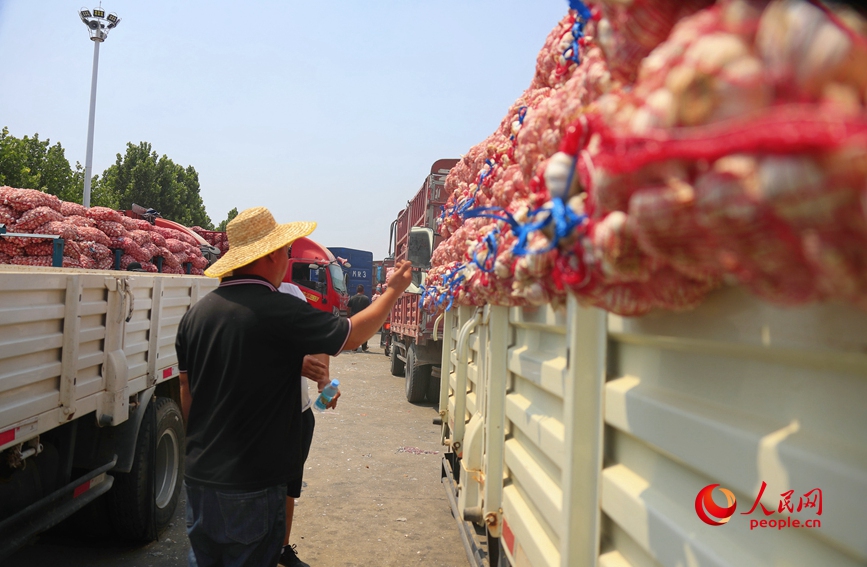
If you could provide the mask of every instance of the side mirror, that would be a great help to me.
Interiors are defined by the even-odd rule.
[[[416,267],[426,270],[430,268],[430,262],[433,249],[434,233],[432,229],[420,227],[414,227],[410,230],[407,256],[409,261]]]

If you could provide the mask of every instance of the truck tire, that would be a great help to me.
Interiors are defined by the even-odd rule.
[[[437,404],[439,403],[440,389],[440,383],[441,377],[434,377],[432,374],[429,379],[429,382],[427,390],[427,401],[431,403]]]
[[[391,360],[391,375],[400,377],[405,375],[405,363],[398,358],[399,347],[392,342],[391,347],[390,362]]]
[[[424,402],[431,377],[431,365],[427,364],[418,364],[416,349],[414,344],[408,348],[406,360],[406,397],[408,402],[413,403]]]
[[[170,523],[178,503],[183,477],[183,461],[185,449],[185,437],[181,411],[171,398],[157,397],[149,405],[139,430],[132,469],[129,473],[114,473],[115,481],[113,488],[108,494],[109,513],[116,535],[124,539],[134,541],[152,541]]]

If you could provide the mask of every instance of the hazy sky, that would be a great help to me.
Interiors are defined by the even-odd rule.
[[[548,33],[567,12],[567,0],[443,0],[225,1],[106,0],[102,8],[123,18],[100,47],[93,172],[100,175],[130,143],[149,142],[157,153],[198,171],[206,210],[215,225],[234,207],[268,206],[279,222],[314,220],[320,224],[312,237],[323,244],[370,250],[378,260],[387,254],[389,224],[419,188],[435,159],[460,156],[495,130],[511,104],[531,82],[537,54]],[[62,145],[71,164],[85,163],[93,45],[77,13],[82,6],[93,8],[100,4],[83,0],[0,0],[0,123],[15,137],[34,134]]]

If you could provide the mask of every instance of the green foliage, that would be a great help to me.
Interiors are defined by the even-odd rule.
[[[216,230],[223,232],[227,231],[226,230],[227,224],[233,220],[239,213],[237,208],[234,208],[230,211],[229,211],[227,219],[221,222],[218,226]]]
[[[200,192],[198,173],[192,166],[182,167],[164,155],[160,158],[148,142],[141,142],[137,145],[127,144],[125,155],[117,154],[116,163],[108,168],[101,176],[93,175],[91,187],[91,204],[117,209],[130,209],[133,203],[159,211],[163,217],[187,226],[200,226],[206,229],[214,229],[206,210]],[[38,189],[57,196],[62,200],[79,203],[83,201],[84,169],[78,161],[72,169],[60,144],[51,145],[49,140],[40,140],[37,134],[19,139],[11,135],[5,126],[0,132],[0,184],[20,188]],[[220,225],[225,231],[225,224],[239,213],[236,208],[229,212],[229,218]]]
[[[41,141],[36,133],[32,138],[27,136],[21,139],[9,135],[8,128],[4,127],[0,133],[0,184],[21,188],[38,189],[60,197],[68,190],[72,182],[72,172],[60,143],[50,146],[50,140]]]
[[[192,166],[182,167],[164,155],[160,158],[148,142],[141,142],[137,145],[128,142],[125,155],[117,154],[116,163],[105,170],[101,183],[105,190],[118,196],[118,209],[130,209],[133,203],[157,210],[163,217],[187,226],[200,226],[207,229],[214,229],[211,221],[206,212],[200,193],[198,174]]]

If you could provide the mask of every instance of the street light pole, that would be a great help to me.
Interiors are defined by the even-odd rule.
[[[94,50],[92,76],[86,155],[84,179],[83,206],[90,207],[90,202],[92,171],[93,136],[94,132],[99,52],[99,45],[107,38],[108,32],[119,24],[120,20],[115,13],[111,13],[106,16],[105,11],[100,7],[91,11],[83,7],[78,14],[89,30],[90,38],[94,43]]]
[[[94,41],[94,48],[91,91],[86,152],[85,170],[83,200],[83,205],[89,208],[90,204],[92,169],[93,140],[94,132],[97,84],[99,51],[100,41]]]

